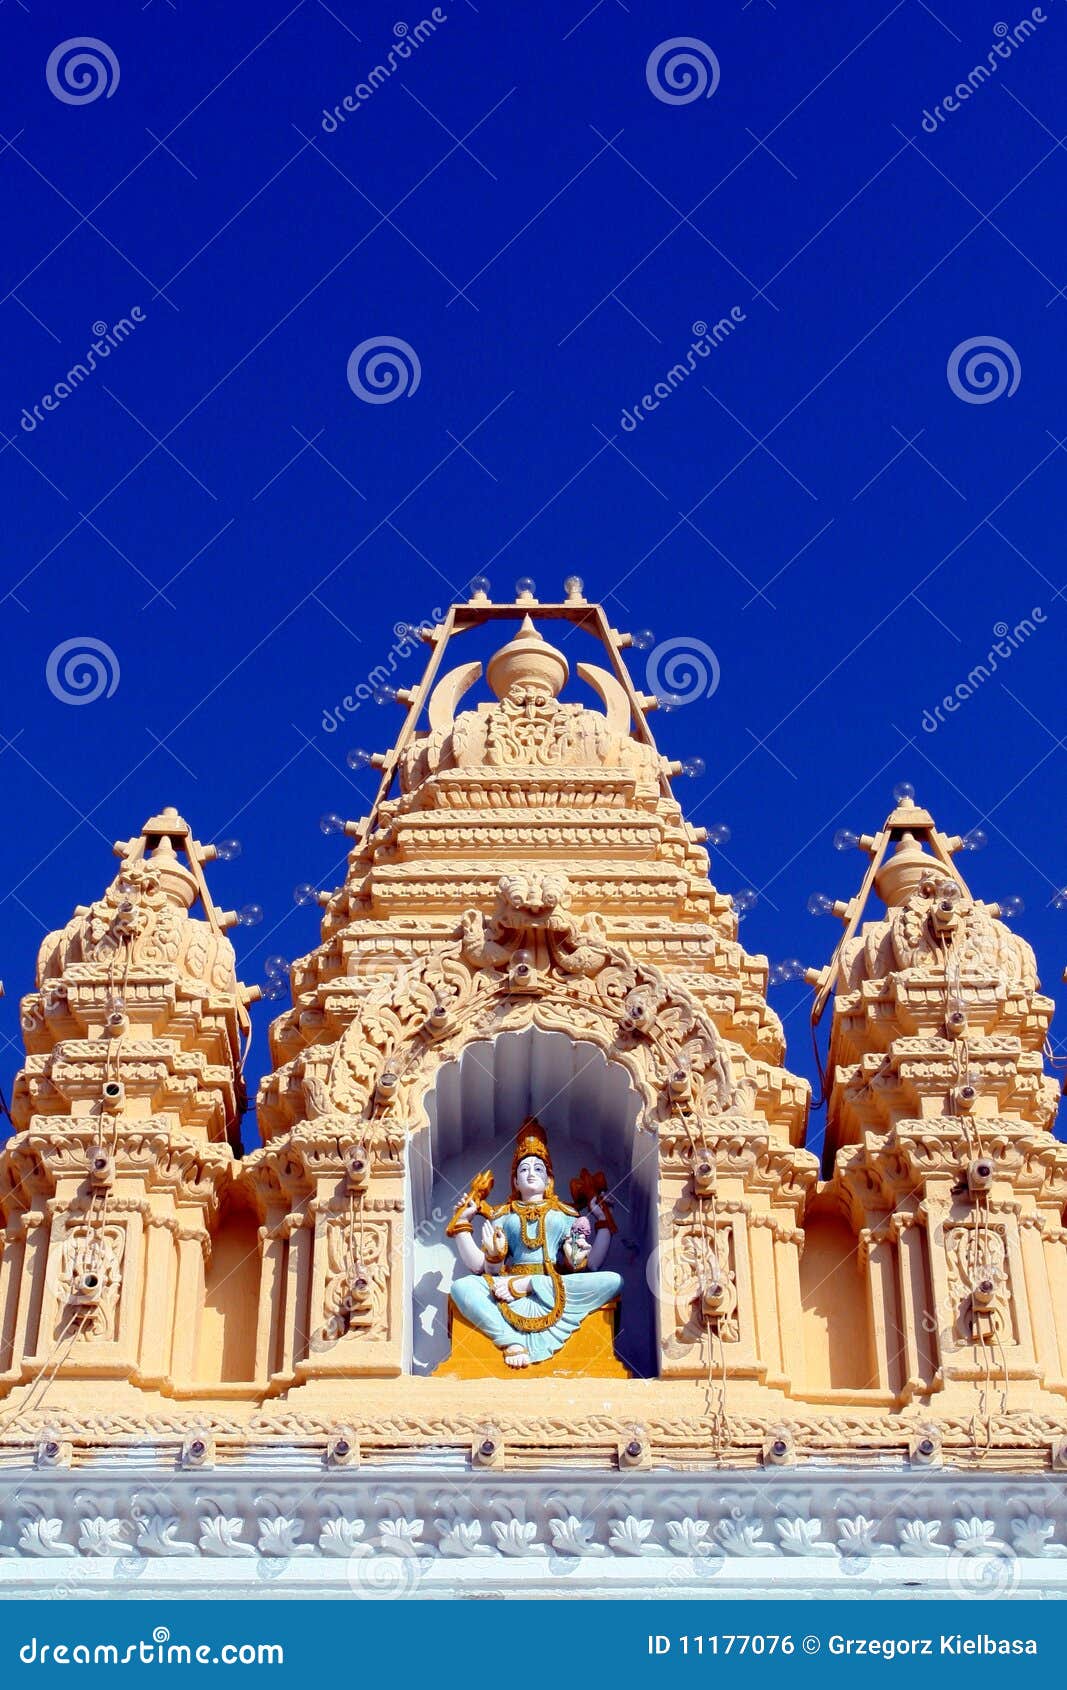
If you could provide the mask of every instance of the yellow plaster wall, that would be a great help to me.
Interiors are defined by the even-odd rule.
[[[836,1214],[816,1210],[805,1219],[805,1243],[799,1264],[806,1390],[864,1388],[875,1383],[871,1354],[871,1336],[864,1281],[858,1267],[855,1235],[845,1221]]]
[[[207,1265],[205,1300],[198,1345],[197,1378],[204,1383],[250,1381],[255,1377],[256,1328],[254,1314],[259,1298],[260,1255],[257,1218],[252,1208],[236,1199],[226,1205],[213,1239],[211,1256]]]

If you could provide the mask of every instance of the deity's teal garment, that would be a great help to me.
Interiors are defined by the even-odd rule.
[[[502,1349],[518,1344],[525,1347],[534,1363],[554,1355],[587,1315],[609,1303],[621,1290],[621,1276],[611,1271],[563,1272],[556,1280],[545,1268],[546,1261],[555,1267],[562,1245],[574,1222],[574,1214],[560,1208],[525,1206],[526,1218],[510,1209],[495,1219],[507,1239],[508,1253],[504,1263],[486,1265],[492,1274],[507,1273],[516,1277],[532,1275],[530,1293],[503,1305],[496,1300],[483,1274],[468,1273],[454,1280],[450,1294],[454,1306],[474,1325]],[[540,1330],[523,1329],[523,1322],[536,1320]],[[559,1303],[558,1310],[545,1326],[540,1325]],[[543,1215],[544,1243],[540,1243],[540,1224]],[[508,1313],[519,1318],[514,1324],[508,1319]]]

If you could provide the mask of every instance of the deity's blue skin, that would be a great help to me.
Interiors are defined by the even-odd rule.
[[[549,1192],[550,1171],[543,1157],[528,1154],[516,1166],[511,1201],[483,1225],[481,1249],[468,1231],[456,1236],[457,1251],[469,1272],[453,1281],[450,1296],[455,1307],[505,1353],[507,1364],[518,1368],[545,1360],[558,1351],[587,1315],[614,1299],[621,1290],[621,1277],[613,1271],[599,1271],[611,1237],[606,1227],[598,1228],[590,1245],[588,1223]],[[569,1239],[572,1260],[585,1262],[580,1271],[559,1273],[559,1261],[564,1242]],[[502,1232],[507,1251],[503,1259],[493,1259],[494,1235]],[[589,1209],[595,1221],[604,1218],[598,1201]],[[472,1203],[462,1212],[468,1221],[477,1211]]]

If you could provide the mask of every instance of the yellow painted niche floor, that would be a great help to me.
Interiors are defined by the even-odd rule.
[[[546,1360],[522,1369],[511,1368],[505,1363],[502,1351],[459,1312],[450,1307],[451,1354],[435,1368],[435,1376],[466,1379],[499,1378],[517,1379],[548,1376],[628,1379],[632,1375],[614,1354],[614,1318],[616,1305],[612,1303],[590,1314],[559,1350]]]

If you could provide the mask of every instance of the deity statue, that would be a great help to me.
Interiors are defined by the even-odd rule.
[[[554,1355],[589,1315],[618,1297],[622,1282],[619,1273],[601,1270],[615,1228],[604,1192],[605,1180],[584,1170],[570,1187],[582,1210],[565,1204],[556,1196],[551,1159],[543,1130],[534,1118],[520,1129],[512,1165],[510,1201],[495,1208],[486,1202],[494,1180],[490,1172],[478,1173],[446,1229],[467,1272],[454,1280],[450,1293],[453,1306],[502,1351],[505,1364],[519,1370]],[[472,1235],[475,1215],[483,1216],[480,1248]]]

